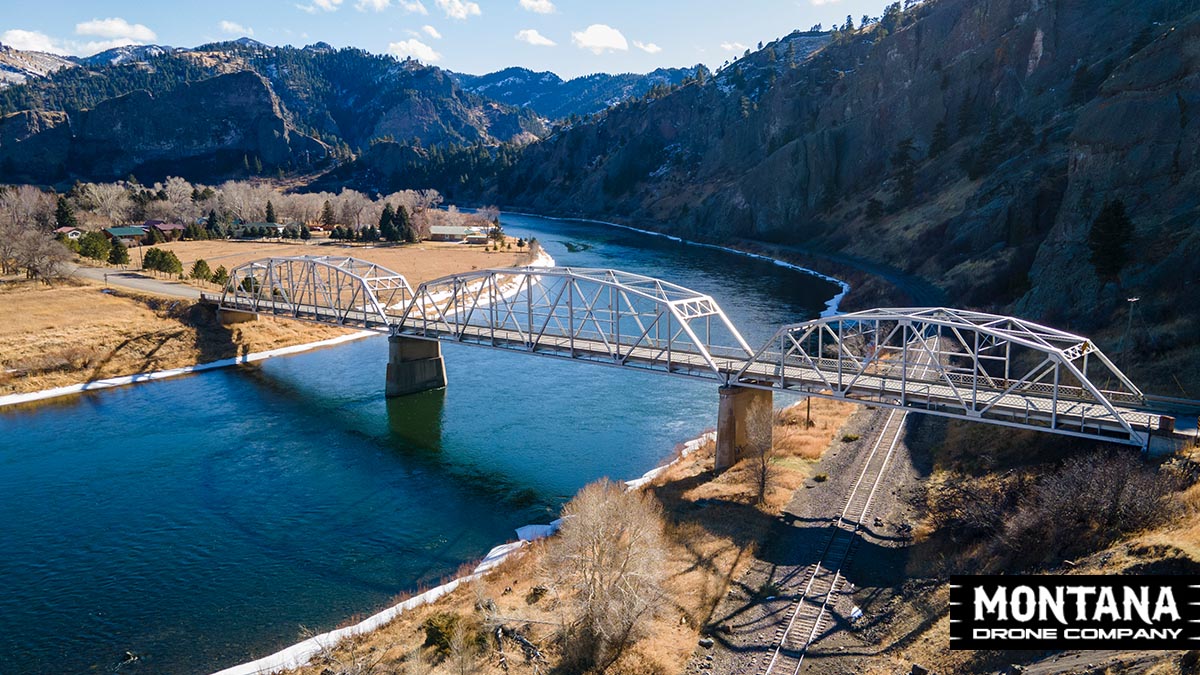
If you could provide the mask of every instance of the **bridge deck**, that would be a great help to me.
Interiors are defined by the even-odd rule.
[[[981,379],[974,383],[973,398],[962,398],[963,389],[973,384],[957,374],[957,387],[950,385],[945,376],[913,364],[906,371],[900,364],[884,361],[854,378],[846,361],[840,374],[838,359],[803,359],[788,357],[781,368],[779,354],[761,354],[755,362],[734,353],[718,354],[710,347],[708,357],[697,350],[680,349],[679,343],[652,340],[635,346],[608,343],[603,337],[540,335],[532,345],[528,332],[473,325],[458,325],[458,334],[440,328],[438,322],[424,321],[399,326],[400,316],[390,317],[390,324],[368,310],[335,312],[326,307],[260,300],[252,304],[224,302],[229,309],[286,316],[307,321],[359,326],[419,339],[456,342],[670,374],[764,389],[791,391],[821,397],[855,401],[958,418],[1012,426],[1042,428],[1064,434],[1136,444],[1143,440],[1131,438],[1122,421],[1141,432],[1157,429],[1160,417],[1128,404],[1111,402],[1121,420],[1079,387],[1060,387],[1057,400],[1050,385],[1031,385],[1032,390],[1007,392]]]

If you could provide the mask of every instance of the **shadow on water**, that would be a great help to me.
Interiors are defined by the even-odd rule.
[[[412,448],[431,451],[441,451],[446,397],[446,390],[443,388],[400,397],[386,399],[386,405],[388,427],[393,437],[399,439]]]

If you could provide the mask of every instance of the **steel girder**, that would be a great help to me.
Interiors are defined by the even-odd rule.
[[[739,371],[737,381],[777,388],[827,393],[830,397],[873,402],[954,417],[1049,430],[1065,434],[1140,444],[1139,433],[1157,426],[1158,417],[1135,410],[1145,405],[1145,396],[1097,347],[1084,337],[1011,317],[944,308],[871,309],[782,327]]]
[[[490,269],[454,275],[420,284],[414,300],[396,327],[395,333],[423,337],[440,337],[463,342],[624,366],[723,379],[753,352],[712,297],[651,277],[609,269],[529,268]]]
[[[222,295],[221,307],[243,311],[280,315],[342,325],[346,324],[386,328],[394,322],[394,317],[413,299],[413,291],[403,276],[381,266],[349,257],[317,256],[267,258],[247,263],[233,268]]]
[[[609,269],[513,268],[472,271],[426,282],[413,291],[403,276],[372,263],[344,257],[299,257],[261,259],[233,269],[220,306],[241,311],[275,314],[324,323],[352,324],[422,339],[444,340],[667,373],[750,387],[785,390],[1009,426],[1142,445],[1159,424],[1159,416],[1142,412],[1147,400],[1140,390],[1087,338],[1017,318],[948,308],[876,309],[783,326],[762,348],[754,352],[712,297],[656,278]]]

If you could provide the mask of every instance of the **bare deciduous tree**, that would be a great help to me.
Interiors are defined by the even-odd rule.
[[[663,565],[665,543],[662,510],[652,496],[641,491],[625,491],[621,485],[605,479],[585,487],[563,509],[564,522],[559,538],[551,543],[544,564],[550,583],[561,595],[567,611],[563,628],[565,659],[581,670],[605,670],[619,658],[651,616],[662,597]]]
[[[0,218],[16,225],[21,229],[38,228],[46,230],[52,229],[56,200],[55,196],[30,185],[21,185],[0,192]]]
[[[90,205],[96,213],[106,218],[115,225],[120,225],[126,223],[131,211],[132,203],[128,192],[123,186],[113,183],[89,183],[84,187],[84,192]]]
[[[63,245],[43,232],[35,230],[25,230],[18,236],[15,249],[16,266],[26,270],[27,276],[31,279],[40,279],[48,283],[63,276],[66,266],[73,256]]]
[[[777,474],[773,438],[774,410],[766,401],[756,400],[747,411],[747,446],[744,450],[744,455],[751,464],[755,483],[757,504],[763,504]]]

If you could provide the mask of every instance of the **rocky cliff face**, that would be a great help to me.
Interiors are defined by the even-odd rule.
[[[758,238],[853,254],[923,276],[943,287],[953,305],[1018,312],[1096,334],[1112,348],[1125,327],[1125,295],[1140,294],[1154,349],[1200,342],[1200,312],[1189,298],[1197,281],[1197,104],[1196,55],[1200,2],[1185,0],[930,0],[907,12],[893,11],[865,30],[835,35],[792,34],[725,68],[709,82],[691,82],[670,93],[616,106],[595,121],[577,125],[531,147],[475,199],[563,214],[616,218],[703,239]],[[1105,200],[1122,199],[1137,229],[1118,280],[1102,282],[1090,260],[1087,236]],[[911,138],[911,184],[895,154]]]
[[[197,176],[218,175],[236,170],[248,159],[260,162],[267,169],[294,166],[298,157],[325,155],[321,144],[296,133],[285,124],[279,104],[265,81],[253,72],[241,72],[212,78],[155,96],[142,90],[103,102],[93,109],[70,115],[63,113],[17,113],[0,120],[0,162],[7,181],[60,182],[78,175],[90,180],[111,180],[133,174],[151,178],[169,174]]]

